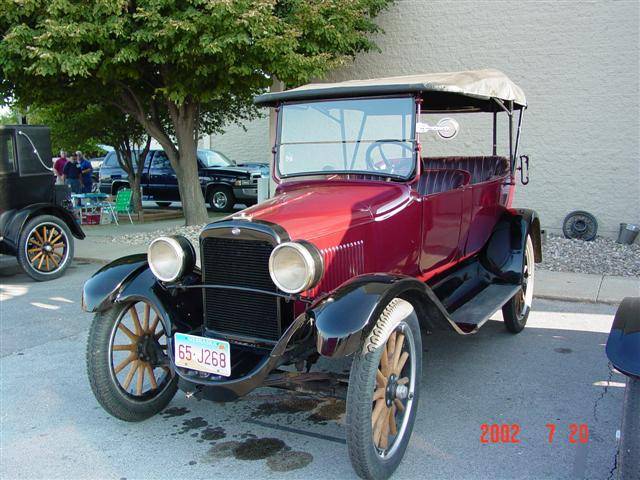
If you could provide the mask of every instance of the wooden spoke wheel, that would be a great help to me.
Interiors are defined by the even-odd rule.
[[[530,312],[533,299],[533,294],[535,274],[535,255],[531,236],[527,236],[523,262],[523,269],[522,286],[521,290],[502,307],[503,316],[507,330],[513,333],[518,333],[524,329]]]
[[[152,304],[143,301],[112,305],[107,311],[96,314],[89,335],[87,350],[87,369],[92,389],[97,399],[106,411],[118,418],[128,421],[138,421],[143,420],[161,411],[176,394],[178,378],[171,366],[167,351],[167,336],[159,314]]]
[[[129,308],[123,311],[113,332],[110,344],[112,373],[120,387],[128,394],[137,397],[153,396],[157,390],[162,388],[166,385],[173,374],[169,366],[167,351],[166,335],[159,316],[149,303],[140,302],[131,304]]]
[[[19,245],[18,260],[21,266],[26,273],[36,280],[48,280],[59,277],[68,266],[73,256],[73,243],[71,235],[65,222],[55,216],[43,215],[29,221],[22,232]]]
[[[398,466],[406,450],[413,427],[418,402],[422,360],[422,348],[419,323],[411,304],[404,300],[397,298],[390,302],[377,320],[371,332],[364,340],[360,350],[356,353],[351,370],[347,398],[347,444],[351,461],[356,472],[361,478],[381,479],[388,478]]]
[[[411,406],[414,395],[415,383],[412,372],[415,372],[411,359],[415,361],[414,342],[407,341],[407,336],[412,335],[404,324],[400,324],[390,335],[383,347],[379,365],[376,374],[376,385],[373,393],[371,422],[373,443],[381,456],[388,455],[393,449],[399,436],[399,431],[404,425],[404,420]]]

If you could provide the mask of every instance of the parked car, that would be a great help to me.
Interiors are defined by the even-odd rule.
[[[55,184],[55,177],[52,172],[50,133],[47,127],[27,125],[0,126],[0,254],[15,256],[24,272],[34,280],[43,281],[60,277],[72,262],[74,251],[74,237],[82,240],[85,236],[72,212],[69,187]]]
[[[257,179],[269,174],[268,164],[255,163],[238,166],[221,153],[213,150],[200,149],[198,153],[198,167],[202,191],[212,210],[229,213],[237,202],[252,205],[257,202]],[[159,206],[166,207],[174,201],[180,201],[177,177],[166,154],[161,150],[151,150],[147,156],[141,180],[143,196],[156,202]],[[127,173],[120,167],[115,150],[107,154],[100,168],[99,188],[102,193],[116,194],[119,189],[129,187]]]
[[[540,221],[533,210],[511,207],[518,172],[526,180],[527,158],[518,159],[519,127],[526,104],[524,92],[501,72],[489,70],[313,85],[256,97],[259,107],[277,107],[278,116],[273,171],[278,187],[274,198],[203,228],[199,242],[201,268],[195,266],[195,249],[184,236],[156,237],[146,254],[124,257],[98,271],[83,287],[83,308],[95,314],[88,342],[88,373],[94,394],[106,411],[122,420],[139,421],[160,412],[180,388],[190,397],[229,402],[263,385],[346,398],[346,439],[353,468],[363,478],[385,479],[396,469],[407,447],[418,408],[423,362],[421,330],[448,330],[463,335],[474,334],[495,312],[501,309],[507,331],[518,334],[525,327],[532,303],[535,263],[541,261]],[[454,139],[460,127],[451,117],[428,124],[426,113],[442,116],[442,112],[488,112],[493,121],[493,138],[475,146],[490,149],[490,155],[431,157],[432,141],[422,141],[418,133],[444,139]],[[338,359],[353,358],[349,376],[312,370],[319,358]],[[497,118],[506,117],[509,136],[501,140],[508,155],[497,155]],[[280,369],[287,364],[296,371]]]

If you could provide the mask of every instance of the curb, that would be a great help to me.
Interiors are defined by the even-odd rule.
[[[112,260],[108,260],[104,259],[87,257],[74,257],[73,260],[75,262],[82,262],[93,263],[103,265],[107,265],[105,264],[111,263]]]

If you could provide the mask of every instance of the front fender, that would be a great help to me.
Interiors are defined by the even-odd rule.
[[[104,266],[84,283],[82,295],[82,309],[88,312],[97,312],[106,310],[111,306],[122,289],[125,286],[137,275],[148,266],[146,254],[137,254],[120,258]]]
[[[346,282],[309,309],[308,314],[313,321],[317,332],[317,351],[325,357],[340,357],[349,355],[355,352],[363,339],[371,330],[377,318],[392,299],[398,297],[403,298],[412,304],[421,322],[426,323],[432,328],[443,326],[449,329],[453,327],[444,308],[430,288],[424,283],[414,278],[397,275],[374,274],[360,276]]]
[[[607,356],[616,369],[629,376],[635,376],[640,378],[640,297],[628,297],[624,298],[616,312],[611,330],[606,345],[606,352]]]

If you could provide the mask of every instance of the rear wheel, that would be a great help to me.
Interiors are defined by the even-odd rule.
[[[523,261],[523,277],[521,290],[502,307],[502,311],[505,324],[507,330],[513,333],[518,333],[524,329],[530,312],[533,298],[535,263],[535,257],[531,235],[527,236],[524,258]]]
[[[19,238],[17,259],[24,272],[36,281],[43,281],[50,280],[60,277],[68,267],[72,260],[74,247],[72,235],[68,227],[64,221],[57,217],[49,215],[41,215],[30,220],[23,229]]]
[[[211,189],[208,196],[208,201],[212,210],[219,212],[231,212],[236,202],[236,199],[231,188],[224,186],[219,186]]]
[[[178,379],[171,367],[167,353],[167,337],[158,313],[150,304],[142,301],[122,304],[115,304],[108,310],[95,315],[89,334],[86,356],[88,377],[95,397],[104,409],[113,416],[126,421],[141,421],[154,415],[164,409],[176,393]]]
[[[418,401],[421,375],[422,349],[419,323],[412,306],[402,299],[393,299],[378,319],[371,333],[367,336],[355,357],[351,370],[347,398],[347,442],[350,459],[357,474],[363,479],[386,479],[394,472],[402,459],[412,432]]]

